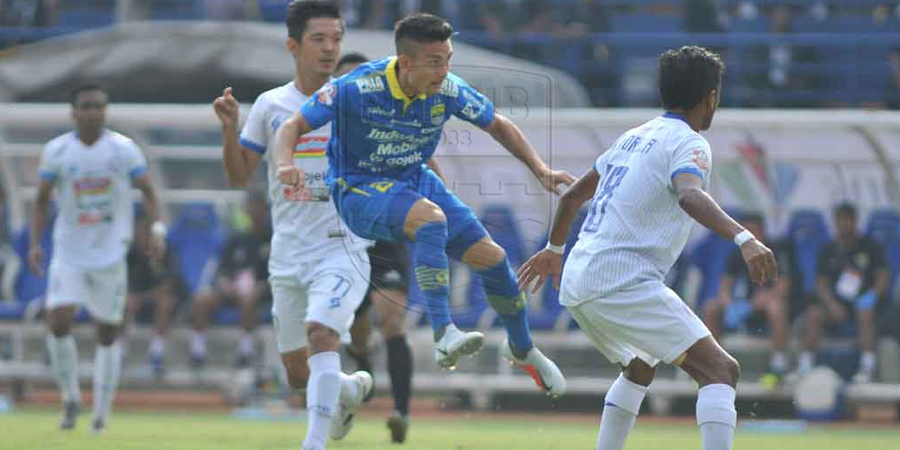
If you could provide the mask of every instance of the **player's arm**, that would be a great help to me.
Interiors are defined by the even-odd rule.
[[[445,185],[448,183],[439,165],[434,156],[433,156],[425,163],[441,180]]]
[[[30,268],[33,273],[39,276],[44,276],[43,263],[43,250],[41,246],[41,239],[46,224],[53,188],[55,184],[55,179],[42,176],[38,186],[35,202],[33,214],[30,226],[28,259]]]
[[[547,247],[536,254],[523,264],[516,275],[519,286],[523,289],[534,281],[532,292],[537,292],[547,280],[548,276],[552,276],[555,288],[559,289],[560,274],[565,243],[572,223],[582,205],[590,199],[596,190],[600,177],[599,173],[592,167],[585,175],[580,178],[560,197],[560,201],[552,223]]]
[[[672,181],[679,205],[687,214],[702,225],[726,239],[733,240],[738,237],[743,237],[746,230],[721,209],[708,193],[703,190],[703,178],[693,172],[676,173]],[[772,251],[751,235],[750,239],[740,243],[742,255],[747,264],[751,280],[760,285],[777,278],[777,266]]]
[[[570,186],[576,181],[575,177],[564,171],[553,170],[544,163],[520,129],[510,120],[501,114],[495,112],[493,119],[484,129],[488,133],[510,153],[528,166],[531,171],[548,191],[560,194],[559,184]]]
[[[313,130],[301,112],[296,112],[286,121],[280,126],[276,134],[276,149],[277,175],[280,182],[295,189],[301,189],[305,187],[305,175],[302,170],[293,164],[293,151],[298,138],[303,135]]]
[[[144,199],[143,204],[146,215],[151,224],[152,240],[152,257],[161,262],[165,255],[166,249],[166,242],[167,228],[162,219],[162,210],[157,193],[147,173],[143,173],[133,178],[133,185],[142,192]]]
[[[213,103],[214,110],[221,123],[222,129],[223,161],[229,185],[235,187],[246,187],[262,157],[259,151],[247,148],[240,143],[238,127],[239,117],[239,104],[232,94],[232,87],[224,89],[223,95],[217,98]]]

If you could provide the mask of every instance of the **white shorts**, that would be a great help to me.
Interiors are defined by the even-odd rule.
[[[46,309],[50,310],[56,308],[74,305],[84,305],[95,320],[100,322],[117,325],[122,323],[124,315],[127,286],[127,265],[124,260],[107,267],[94,269],[80,268],[63,262],[54,258],[51,262],[48,271],[48,288],[46,296]]]
[[[334,330],[344,339],[349,333],[357,307],[361,304],[368,289],[371,270],[367,251],[363,250],[354,254],[338,253],[331,257],[314,261],[299,263],[299,269],[295,276],[270,276],[273,300],[272,312],[279,354],[297,350],[307,345],[306,322],[314,322],[322,324]]]
[[[652,367],[662,361],[670,364],[699,340],[712,334],[704,324],[676,293],[666,286],[649,290],[617,293],[608,298],[595,299],[567,308],[580,326],[601,353],[613,364],[628,365],[633,358],[637,357]]]

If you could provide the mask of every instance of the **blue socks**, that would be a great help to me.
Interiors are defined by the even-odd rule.
[[[501,317],[516,357],[524,357],[533,346],[528,319],[525,295],[517,285],[515,276],[507,257],[502,263],[489,269],[477,272],[481,278],[487,300],[491,307],[497,311]]]
[[[451,323],[451,317],[449,301],[449,282],[448,259],[446,251],[446,246],[448,238],[448,228],[446,222],[432,222],[421,226],[416,233],[413,260],[415,275],[419,290],[428,311],[433,329],[436,335]]]

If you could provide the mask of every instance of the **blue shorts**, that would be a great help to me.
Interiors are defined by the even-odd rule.
[[[332,186],[332,196],[338,211],[350,230],[355,234],[365,239],[390,242],[409,242],[403,231],[405,218],[415,202],[422,198],[428,199],[441,208],[447,218],[448,228],[448,254],[458,259],[464,250],[488,234],[471,209],[453,193],[449,191],[437,175],[430,169],[424,167],[414,177],[402,181],[388,178],[372,177],[356,177],[348,181],[339,178]]]

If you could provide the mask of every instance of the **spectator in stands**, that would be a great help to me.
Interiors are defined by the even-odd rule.
[[[615,68],[613,61],[613,48],[603,42],[603,39],[596,39],[591,36],[597,33],[606,33],[611,31],[611,6],[595,0],[579,0],[568,8],[564,8],[554,33],[558,38],[569,38],[556,50],[563,53],[575,51],[577,60],[591,62],[593,69],[586,72],[581,80],[590,93],[592,104],[598,106],[611,106],[615,104],[615,91],[618,86]]]
[[[749,329],[758,328],[768,325],[772,339],[772,351],[769,364],[769,375],[777,382],[785,375],[787,363],[785,353],[788,336],[788,296],[791,280],[790,272],[792,265],[790,258],[790,251],[787,245],[779,242],[772,242],[766,237],[763,217],[758,214],[746,214],[741,221],[742,225],[774,252],[779,271],[779,279],[761,287],[751,282],[740,249],[735,249],[729,257],[726,264],[726,272],[721,282],[718,297],[706,303],[704,307],[704,321],[717,341],[722,334],[723,328],[734,329],[745,327]]]
[[[205,331],[209,326],[213,312],[224,302],[234,302],[240,309],[240,325],[243,331],[238,344],[236,367],[246,367],[250,365],[254,347],[253,333],[257,325],[256,305],[268,294],[268,258],[272,231],[269,221],[268,206],[263,192],[253,192],[249,196],[245,205],[245,210],[250,219],[251,225],[249,231],[236,231],[226,243],[215,280],[212,286],[202,287],[195,295],[193,301],[193,331],[191,349],[191,361],[195,368],[200,368],[205,364],[206,354],[206,344]]]
[[[685,21],[684,25],[685,31],[706,33],[713,32],[724,32],[727,28],[727,15],[721,7],[719,0],[685,0],[685,11],[684,15]]]
[[[776,42],[769,45],[763,45],[750,50],[747,59],[752,63],[746,72],[745,83],[752,88],[748,95],[747,103],[756,106],[812,106],[813,101],[790,96],[792,94],[808,92],[821,87],[822,80],[816,69],[808,65],[821,61],[818,53],[813,47],[792,45]],[[781,4],[773,7],[771,11],[772,34],[778,36],[792,33],[792,11],[789,5]]]
[[[177,295],[181,286],[178,268],[178,259],[174,251],[167,250],[163,258],[152,258],[151,236],[151,224],[142,209],[138,209],[135,219],[134,239],[127,255],[128,277],[129,292],[127,296],[126,317],[126,326],[134,321],[136,316],[145,304],[151,303],[153,311],[153,335],[150,346],[150,364],[155,376],[160,377],[164,374],[164,363],[165,339],[176,303]]]
[[[43,27],[53,25],[56,19],[56,0],[0,0],[0,27]]]
[[[387,5],[384,0],[340,0],[341,14],[344,19],[346,25],[350,28],[383,29],[392,27],[392,23],[388,15]]]
[[[552,12],[552,3],[542,0],[490,0],[481,4],[481,23],[484,29],[497,41],[502,41],[507,38],[523,37],[534,33],[546,33],[555,29],[555,22]],[[518,42],[513,44],[509,51],[515,56],[525,59],[538,59],[542,57],[540,47],[528,43]]]
[[[858,345],[861,352],[859,370],[853,378],[855,382],[871,382],[875,368],[875,308],[879,299],[884,295],[889,279],[882,247],[874,241],[858,234],[856,207],[849,203],[842,203],[835,210],[836,241],[826,244],[819,255],[815,293],[817,302],[807,307],[805,336],[797,370],[801,374],[813,367],[814,353],[818,350],[821,331],[826,324],[839,331],[851,329],[855,321],[858,335]]]

